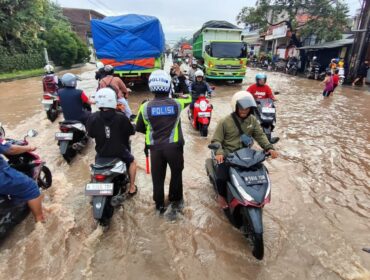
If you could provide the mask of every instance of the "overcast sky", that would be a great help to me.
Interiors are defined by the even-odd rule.
[[[130,13],[134,13],[148,15],[152,15],[158,17],[162,24],[167,40],[175,40],[185,36],[189,37],[200,28],[203,23],[209,20],[225,20],[230,22],[236,24],[236,17],[240,10],[245,6],[254,6],[257,0],[108,0],[54,0],[63,7],[83,8],[96,10],[106,15],[120,15]],[[350,14],[353,15],[356,9],[360,7],[360,0],[346,0],[351,10]]]

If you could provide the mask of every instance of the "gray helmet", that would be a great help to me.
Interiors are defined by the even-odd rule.
[[[62,83],[65,87],[76,87],[77,85],[77,80],[78,78],[73,74],[71,73],[67,73],[63,75],[61,79]]]
[[[253,97],[249,92],[244,91],[240,91],[236,93],[232,96],[231,104],[233,112],[235,112],[237,107],[242,108],[240,109],[252,108],[256,108],[257,106],[255,101]]]

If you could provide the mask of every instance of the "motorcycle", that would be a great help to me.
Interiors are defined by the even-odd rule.
[[[208,133],[208,128],[210,123],[212,111],[213,111],[213,106],[212,106],[207,98],[211,96],[206,93],[200,95],[194,104],[194,107],[192,111],[190,107],[188,110],[188,117],[192,125],[195,129],[199,130],[200,134],[200,136],[205,137],[207,137]]]
[[[276,110],[273,99],[259,99],[257,100],[256,101],[257,105],[257,109],[255,111],[257,120],[260,122],[261,126],[269,141],[273,144],[274,144],[279,140],[278,137],[272,137],[272,131],[274,130],[276,122]]]
[[[320,77],[320,66],[321,68],[320,64],[316,63],[316,64],[310,66],[308,70],[306,72],[306,77],[309,79],[313,78],[311,79],[318,80]]]
[[[93,217],[101,226],[108,226],[114,211],[114,208],[120,206],[125,199],[125,195],[127,191],[127,185],[129,182],[129,177],[126,165],[124,162],[117,158],[97,158],[94,164],[91,165],[91,182],[86,185],[85,192],[85,196],[92,196]]]
[[[43,106],[45,111],[46,111],[47,117],[51,122],[54,122],[58,116],[61,111],[62,111],[59,103],[59,99],[57,95],[55,94],[48,93],[44,93],[42,102],[41,102]]]
[[[81,122],[77,121],[65,121],[59,122],[59,126],[60,132],[55,133],[55,138],[58,142],[59,149],[61,154],[68,164],[75,157],[77,153],[81,152],[88,143],[88,138],[85,126]]]
[[[229,220],[235,227],[240,229],[246,237],[252,241],[253,247],[253,256],[261,261],[264,256],[263,227],[262,214],[264,205],[270,202],[271,194],[271,183],[269,177],[267,168],[262,164],[267,156],[263,151],[257,151],[251,148],[253,141],[250,136],[242,135],[243,148],[230,154],[225,158],[225,162],[229,167],[229,179],[227,183],[227,195],[226,199],[228,206],[224,211]],[[220,146],[215,143],[208,146],[211,150],[211,158],[206,159],[206,168],[207,174],[217,193],[216,178],[217,162],[215,159],[215,152]]]
[[[298,72],[298,62],[290,62],[289,64],[288,62],[286,69],[286,73],[292,75],[296,76]]]
[[[33,152],[28,152],[22,154],[7,156],[8,164],[13,168],[35,180],[40,189],[48,189],[52,184],[52,176],[51,172],[39,155]],[[0,195],[0,240],[7,235],[12,228],[26,218],[30,211],[30,210],[26,202],[19,203],[15,204],[12,200],[11,196],[5,195]],[[23,140],[6,139],[7,142],[16,145],[22,145],[20,146],[28,145],[27,137],[34,137],[37,135],[37,131],[33,130],[29,130]],[[5,137],[5,131],[0,123],[0,129],[1,137]]]
[[[345,72],[344,68],[338,68],[339,70],[339,74],[338,72],[339,78],[339,85],[343,85],[343,84],[345,80]]]

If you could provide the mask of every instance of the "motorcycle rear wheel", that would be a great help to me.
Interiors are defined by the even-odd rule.
[[[208,125],[200,125],[199,132],[200,130],[200,136],[205,137],[207,137],[208,133]]]
[[[37,183],[40,188],[44,189],[48,189],[52,184],[52,176],[51,172],[48,167],[44,166],[43,166],[37,179]]]
[[[53,108],[51,109],[46,112],[47,116],[48,119],[52,122],[54,122],[58,116],[58,111],[55,109]]]

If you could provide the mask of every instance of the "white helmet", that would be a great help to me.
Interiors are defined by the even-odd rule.
[[[317,56],[313,56],[313,60],[316,60],[317,58]]]
[[[104,64],[102,62],[98,61],[96,64],[97,69],[99,69],[104,68]]]
[[[197,70],[195,73],[195,77],[201,77],[199,76],[204,77],[204,74],[202,70]]]
[[[155,71],[151,73],[148,83],[150,91],[154,93],[162,93],[166,94],[170,91],[171,83],[171,79],[169,75],[163,70],[155,70]]]
[[[257,106],[255,101],[253,97],[249,92],[245,91],[239,91],[233,95],[231,102],[232,111],[234,112],[236,111],[236,107],[237,105],[243,108],[244,109],[252,107],[256,108]]]
[[[99,90],[95,93],[95,98],[96,106],[99,108],[107,108],[116,109],[117,105],[117,100],[115,91],[112,89],[107,87]]]
[[[54,67],[52,65],[48,64],[44,67],[44,71],[47,73],[53,73],[54,71]]]

